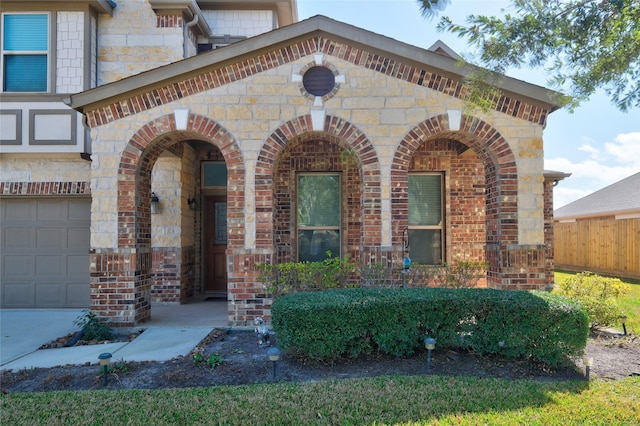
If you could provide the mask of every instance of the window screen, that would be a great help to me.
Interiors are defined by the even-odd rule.
[[[442,197],[442,174],[411,174],[408,178],[409,230],[410,256],[413,262],[421,264],[440,264],[443,259],[443,234],[442,226],[443,220]]]
[[[297,200],[298,252],[298,260],[303,261],[320,261],[327,258],[327,251],[331,251],[331,256],[336,257],[340,256],[340,175],[321,175],[298,175]]]

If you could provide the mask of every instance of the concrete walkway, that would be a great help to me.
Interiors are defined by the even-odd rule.
[[[76,309],[34,309],[30,310],[0,309],[0,370],[16,370],[41,367],[46,368],[69,364],[73,365],[98,362],[98,357],[101,353],[108,352],[112,354],[112,360],[133,361],[166,361],[179,356],[188,354],[194,347],[216,327],[227,327],[227,301],[205,301],[201,299],[191,303],[182,305],[168,304],[152,304],[151,313],[152,319],[138,328],[146,330],[131,343],[126,342],[53,349],[38,350],[40,346],[57,338],[80,330],[73,322],[84,312]]]

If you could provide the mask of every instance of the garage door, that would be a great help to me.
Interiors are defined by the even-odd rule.
[[[0,199],[1,261],[0,265],[1,307],[6,308],[83,308],[89,305],[89,288],[90,199]]]

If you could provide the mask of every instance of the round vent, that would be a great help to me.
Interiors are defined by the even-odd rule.
[[[303,86],[307,92],[315,96],[323,96],[329,94],[334,89],[335,83],[335,76],[331,70],[322,66],[315,66],[306,71],[303,76]]]

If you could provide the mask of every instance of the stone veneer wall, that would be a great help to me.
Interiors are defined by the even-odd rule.
[[[246,325],[257,315],[269,316],[270,299],[264,294],[253,265],[257,262],[274,262],[274,201],[271,180],[276,174],[275,161],[304,139],[329,141],[349,150],[360,170],[362,228],[358,246],[362,261],[397,262],[406,216],[407,173],[416,154],[422,159],[422,146],[436,139],[456,142],[444,151],[469,147],[469,153],[460,153],[460,173],[470,175],[483,169],[486,258],[490,265],[486,285],[498,288],[543,288],[547,279],[543,221],[542,151],[541,132],[548,111],[504,96],[494,110],[481,118],[463,115],[460,131],[451,131],[445,110],[462,107],[463,88],[459,83],[436,74],[327,39],[315,37],[220,68],[211,67],[199,75],[89,111],[87,115],[100,156],[94,163],[92,184],[98,197],[111,205],[94,217],[92,287],[94,294],[102,295],[102,281],[110,284],[118,310],[110,309],[104,299],[96,297],[92,308],[132,325],[149,314],[147,307],[151,265],[149,235],[151,221],[148,212],[151,178],[145,164],[154,162],[168,147],[187,140],[200,140],[219,148],[229,171],[228,193],[229,209],[228,283],[231,324]],[[310,113],[316,110],[290,77],[316,59],[313,55],[318,53],[347,79],[324,104],[321,121]],[[470,222],[468,238],[463,230],[455,237],[469,246],[470,256],[482,256],[473,246],[481,237],[475,216]],[[477,211],[480,194],[470,190],[470,198],[453,221]],[[173,109],[191,110],[186,131],[176,131]],[[450,255],[465,251],[452,245]]]
[[[37,158],[23,154],[4,154],[0,162],[0,183],[3,187],[2,195],[41,195],[86,194],[90,193],[90,172],[91,162],[79,159],[78,154],[72,155],[61,154],[47,155],[41,155]]]
[[[174,62],[184,58],[183,45],[184,36],[182,28],[183,24],[182,16],[178,14],[157,16],[147,1],[133,0],[118,0],[117,7],[113,9],[113,17],[103,14],[99,15],[98,26],[99,49],[98,56],[98,84],[102,85],[111,82]]]
[[[252,11],[232,10],[203,10],[202,12],[214,35],[224,35],[252,37],[272,30],[277,28],[276,18],[273,11],[262,11],[256,10]]]
[[[83,90],[84,68],[84,24],[85,12],[63,12],[61,11],[57,13],[56,52],[56,93],[76,93]]]

